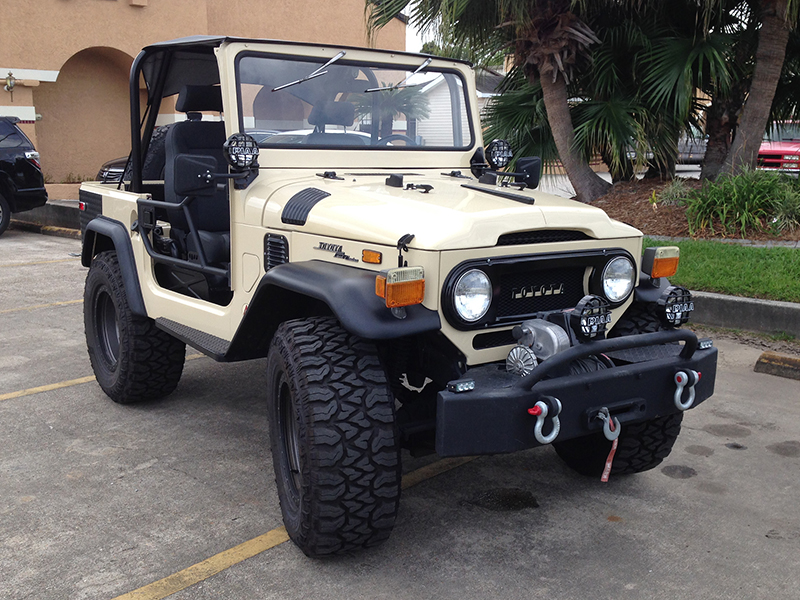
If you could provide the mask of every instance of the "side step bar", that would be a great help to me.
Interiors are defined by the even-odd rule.
[[[219,362],[227,362],[226,355],[230,346],[230,342],[210,334],[195,329],[162,317],[160,317],[154,320],[157,327]]]

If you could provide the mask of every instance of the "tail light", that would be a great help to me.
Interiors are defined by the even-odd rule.
[[[39,152],[35,151],[25,151],[25,158],[41,170],[41,166],[39,160],[40,160],[40,156]]]

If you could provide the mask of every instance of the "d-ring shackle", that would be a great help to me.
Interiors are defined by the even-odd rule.
[[[536,402],[533,408],[529,410],[530,414],[536,415],[537,419],[534,429],[534,436],[539,443],[544,445],[552,443],[556,438],[560,432],[560,420],[558,416],[562,408],[561,401],[554,397],[548,397],[552,402],[554,406],[552,421],[552,429],[549,434],[543,435],[542,430],[546,419],[550,411],[549,404],[541,400]]]
[[[687,368],[687,372],[682,371],[678,371],[675,375],[674,379],[676,384],[676,390],[674,396],[674,403],[679,410],[684,411],[688,409],[693,405],[695,398],[695,386],[700,379],[700,374],[693,370]],[[689,389],[689,394],[686,401],[682,401],[683,389],[688,385]]]

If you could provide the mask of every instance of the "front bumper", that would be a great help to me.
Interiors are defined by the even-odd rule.
[[[697,337],[689,330],[673,330],[586,343],[574,347],[540,364],[529,376],[521,378],[509,374],[496,364],[471,369],[465,376],[475,381],[474,391],[456,393],[445,390],[439,393],[437,402],[436,451],[440,456],[459,456],[513,452],[541,445],[533,434],[537,418],[527,412],[538,402],[549,397],[556,398],[561,402],[560,431],[554,441],[563,441],[601,431],[603,422],[593,417],[605,406],[624,428],[626,423],[640,422],[679,412],[675,399],[675,373],[692,370],[701,374],[700,380],[694,387],[694,407],[713,395],[718,351],[713,346],[699,350]],[[578,375],[559,375],[575,360],[591,355],[608,354],[618,366]],[[552,428],[551,418],[543,424],[546,432]],[[681,398],[685,403],[689,391],[684,389]]]

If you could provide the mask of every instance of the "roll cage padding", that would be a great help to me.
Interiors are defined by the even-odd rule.
[[[87,224],[83,240],[81,262],[84,267],[90,267],[93,257],[101,251],[112,250],[116,252],[122,275],[129,306],[132,313],[139,316],[147,316],[138,276],[129,232],[121,222],[102,216],[98,216]]]

